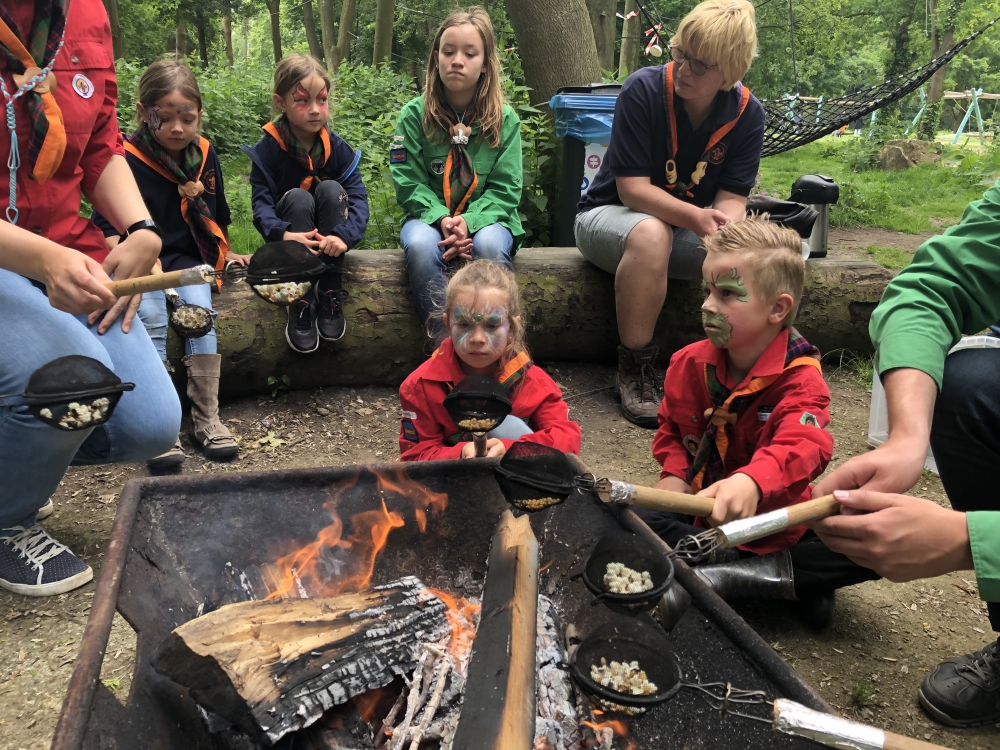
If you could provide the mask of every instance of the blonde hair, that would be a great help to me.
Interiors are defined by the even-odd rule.
[[[757,53],[756,23],[754,6],[747,0],[706,0],[696,6],[683,18],[670,42],[689,56],[711,64],[717,64],[723,76],[722,90],[730,90],[745,75]]]
[[[163,97],[176,91],[183,97],[196,102],[198,111],[202,110],[202,98],[196,78],[190,68],[182,61],[171,58],[152,63],[143,73],[139,80],[138,86],[137,101],[149,110]]]
[[[524,339],[524,327],[519,292],[515,276],[512,271],[497,263],[485,260],[476,260],[468,263],[456,272],[447,285],[443,312],[450,320],[458,291],[471,288],[476,294],[487,289],[496,289],[503,293],[506,298],[506,309],[509,328],[507,345],[499,360],[501,367],[527,349]]]
[[[769,303],[774,301],[782,294],[789,294],[794,302],[783,322],[784,327],[790,327],[796,318],[804,287],[805,262],[802,256],[802,241],[797,232],[767,221],[767,214],[751,216],[742,221],[727,223],[716,232],[704,240],[707,253],[733,253],[744,257],[752,272],[754,286],[763,299]]]
[[[447,102],[435,55],[439,50],[442,35],[447,28],[470,24],[478,30],[484,48],[484,63],[473,101],[476,119],[479,124],[479,138],[487,138],[492,148],[498,148],[501,141],[504,99],[495,35],[489,15],[482,7],[474,6],[465,11],[453,12],[442,23],[436,33],[428,60],[425,79],[423,129],[428,138],[435,134],[448,134],[452,123],[448,113],[450,106]]]
[[[325,68],[312,56],[300,53],[293,53],[286,56],[277,64],[273,76],[273,93],[279,97],[284,97],[302,80],[314,74],[322,78],[329,93],[332,86],[332,82]],[[273,108],[275,112],[278,112],[277,108]]]

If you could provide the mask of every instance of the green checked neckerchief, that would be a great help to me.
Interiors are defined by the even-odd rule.
[[[705,364],[706,386],[713,405],[704,415],[708,423],[686,477],[687,482],[695,493],[723,478],[725,457],[729,442],[727,426],[735,427],[739,413],[765,389],[790,369],[800,366],[819,366],[820,352],[793,328],[789,332],[784,368],[781,374],[753,378],[745,387],[730,392],[718,379],[715,365]]]

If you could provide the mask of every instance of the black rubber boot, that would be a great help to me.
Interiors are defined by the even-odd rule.
[[[796,599],[790,553],[786,550],[765,555],[743,558],[738,561],[713,565],[703,565],[693,568],[696,574],[723,599],[727,601],[739,599],[761,599],[795,601]]]

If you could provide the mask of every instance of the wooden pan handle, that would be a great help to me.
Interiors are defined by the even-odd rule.
[[[788,527],[826,518],[840,513],[841,505],[832,494],[787,507]]]
[[[635,486],[633,495],[634,499],[633,505],[651,510],[680,513],[703,517],[711,516],[714,506],[714,500],[710,498],[700,497],[683,493],[640,486]]]
[[[943,746],[939,745],[885,731],[884,736],[883,750],[948,750]]]
[[[121,297],[189,285],[209,282],[199,275],[197,269],[184,269],[184,270],[160,273],[117,281],[106,282],[105,286],[117,297]]]

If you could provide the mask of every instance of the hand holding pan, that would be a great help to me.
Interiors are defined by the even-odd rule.
[[[486,457],[486,433],[498,427],[511,412],[512,405],[502,385],[492,378],[480,376],[469,376],[458,383],[444,399],[444,405],[455,424],[461,429],[473,433],[476,457]]]

